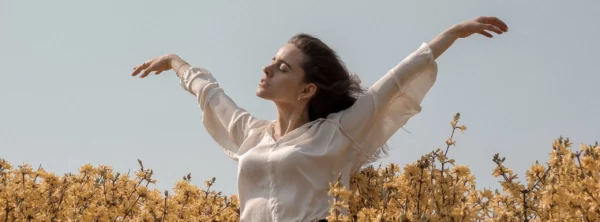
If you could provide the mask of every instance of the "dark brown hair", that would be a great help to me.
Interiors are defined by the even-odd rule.
[[[302,66],[305,74],[304,82],[315,84],[318,88],[315,95],[311,99],[308,105],[309,119],[312,121],[321,118],[326,118],[329,114],[338,112],[346,109],[353,105],[356,100],[364,91],[361,87],[359,78],[355,75],[351,75],[335,51],[319,39],[308,34],[301,33],[294,36],[287,42],[293,44],[304,53],[304,58]]]
[[[308,110],[309,120],[312,121],[321,118],[325,118],[330,114],[339,112],[348,108],[354,104],[358,97],[362,95],[364,91],[360,84],[360,79],[355,75],[350,73],[335,51],[319,39],[308,34],[302,33],[294,35],[288,42],[294,45],[304,53],[304,60],[302,65],[305,75],[304,82],[315,84],[318,88],[315,95],[311,99],[308,104]],[[372,162],[388,154],[388,147],[385,143],[366,163]]]

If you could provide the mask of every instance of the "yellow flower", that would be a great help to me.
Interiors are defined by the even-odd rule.
[[[456,141],[454,141],[449,138],[447,138],[446,143],[446,144],[450,146],[451,145],[455,145]]]
[[[465,177],[469,175],[470,174],[470,170],[467,166],[461,165],[459,165],[454,167],[454,173],[459,177]]]
[[[600,145],[581,145],[578,152],[571,151],[572,143],[567,139],[559,138],[553,142],[547,164],[533,163],[522,180],[504,163],[504,159],[496,156],[492,173],[499,181],[501,190],[475,187],[475,178],[468,166],[456,165],[451,153],[437,149],[402,167],[395,163],[379,168],[369,166],[352,175],[350,186],[346,187],[339,181],[331,181],[328,193],[331,198],[329,221],[522,221],[600,221]],[[114,172],[110,166],[94,166],[87,164],[81,166],[78,174],[60,176],[42,169],[35,169],[26,164],[14,167],[4,160],[0,160],[0,221],[162,221],[239,221],[239,198],[235,195],[221,195],[214,186],[215,178],[207,180],[202,188],[191,182],[189,176],[176,182],[172,192],[166,193],[151,187],[155,180],[151,169],[144,169],[140,160],[140,168],[131,178],[129,174]],[[467,126],[456,127],[460,117],[458,112],[451,124],[463,132]],[[455,141],[448,139],[447,145],[456,145]]]

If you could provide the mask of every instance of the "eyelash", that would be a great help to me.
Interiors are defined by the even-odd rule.
[[[285,72],[287,72],[286,68],[282,65],[284,64],[280,62],[275,65],[277,65],[277,69],[280,71]],[[276,61],[274,60],[271,62],[276,63]]]
[[[283,72],[287,71],[284,69],[286,68],[284,68],[282,63],[278,63],[280,64],[277,64],[277,69]]]

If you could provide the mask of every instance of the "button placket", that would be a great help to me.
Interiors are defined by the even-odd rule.
[[[269,204],[270,210],[274,220],[277,221],[276,216],[276,211],[275,192],[274,188],[275,186],[274,182],[275,172],[275,167],[271,157],[274,150],[277,146],[277,141],[272,140],[273,142],[271,146],[269,147],[268,152],[267,162],[269,186]]]

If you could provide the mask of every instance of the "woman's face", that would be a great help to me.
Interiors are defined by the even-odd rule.
[[[287,44],[281,47],[273,59],[271,64],[263,68],[264,74],[259,84],[256,94],[258,97],[280,103],[295,103],[310,98],[316,89],[316,85],[304,83],[304,71],[301,66],[305,55],[293,44]]]

